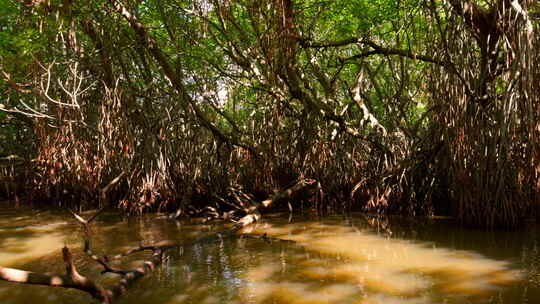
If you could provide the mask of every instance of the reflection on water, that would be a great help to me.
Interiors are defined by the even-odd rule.
[[[6,237],[2,239],[0,258],[2,265],[13,265],[55,252],[59,252],[58,250],[64,243],[64,238],[62,234],[51,229],[44,228],[38,229],[29,228],[21,233],[14,233],[14,237]],[[39,237],[31,237],[24,232],[31,232],[30,235],[41,236]]]
[[[62,221],[56,216],[46,212],[40,213],[27,210],[20,212],[13,210],[0,209],[0,262],[2,266],[15,266],[55,252],[58,253],[60,248],[64,245],[67,240],[65,233],[58,230],[61,226],[68,225],[68,222]]]
[[[279,297],[282,303],[328,303],[337,301],[341,303],[409,303],[462,303],[463,299],[487,300],[501,287],[521,280],[520,272],[511,269],[509,262],[492,260],[474,252],[441,248],[431,244],[388,238],[352,227],[314,223],[296,224],[276,227],[270,224],[258,225],[253,233],[266,233],[273,236],[296,241],[308,251],[320,254],[318,259],[308,258],[297,262],[303,262],[301,282],[283,281],[273,284],[271,270],[267,265],[252,270],[256,275],[249,278],[255,288],[246,291],[262,303],[269,297]],[[326,282],[324,288],[312,288],[318,282]],[[309,294],[311,298],[306,301],[300,294]],[[257,274],[265,269],[269,274],[265,276]],[[259,291],[260,288],[271,290]]]
[[[333,303],[386,303],[413,304],[445,303],[537,303],[540,299],[540,254],[534,227],[526,231],[490,233],[456,228],[442,221],[425,222],[417,221],[376,221],[358,216],[351,219],[328,218],[323,221],[303,219],[290,224],[275,217],[250,227],[248,232],[292,240],[297,243],[267,242],[263,240],[229,238],[187,246],[169,253],[163,265],[151,277],[138,281],[121,303],[296,303],[300,304]],[[33,213],[0,209],[0,265],[17,267],[37,271],[63,272],[60,249],[66,243],[76,254],[76,261],[83,273],[95,278],[99,277],[99,267],[88,261],[80,251],[81,235],[66,214]],[[220,226],[181,223],[150,217],[124,219],[109,215],[102,215],[94,227],[94,248],[100,254],[113,254],[143,243],[147,244],[167,239],[182,243],[224,228]],[[23,286],[0,281],[0,303],[91,303],[90,297],[77,291],[35,286]],[[136,267],[146,257],[143,252],[123,261],[122,267]],[[114,274],[99,278],[102,283],[116,280]]]

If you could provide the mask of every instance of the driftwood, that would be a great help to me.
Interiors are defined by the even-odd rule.
[[[112,257],[99,257],[92,252],[91,247],[91,234],[90,223],[102,212],[103,208],[87,220],[72,212],[76,220],[82,225],[85,234],[84,245],[84,253],[93,260],[102,265],[104,269],[102,273],[108,272],[117,274],[121,276],[121,280],[111,286],[106,287],[101,285],[79,273],[73,261],[71,253],[67,246],[62,248],[62,254],[64,262],[66,266],[66,274],[58,274],[54,275],[39,273],[4,267],[0,267],[0,279],[11,282],[26,284],[32,284],[77,289],[86,292],[96,299],[105,304],[109,304],[124,293],[132,283],[151,272],[162,263],[163,253],[167,250],[178,246],[176,244],[164,243],[151,246],[140,246],[129,250],[125,252]],[[141,267],[130,270],[124,270],[115,268],[110,265],[110,261],[117,260],[139,251],[152,251],[152,256],[150,260],[145,261]]]
[[[231,202],[219,196],[214,197],[217,201],[216,206],[207,206],[198,210],[190,210],[187,212],[180,208],[176,212],[163,217],[165,218],[179,220],[183,214],[187,214],[191,216],[199,219],[203,224],[215,220],[232,221],[234,224],[230,230],[237,233],[239,230],[260,220],[261,216],[260,210],[268,208],[278,201],[282,200],[291,199],[294,195],[303,190],[320,190],[320,185],[316,180],[303,178],[293,183],[284,189],[275,193],[265,200],[256,203],[251,195],[246,194],[240,189],[233,189],[230,194],[232,197]],[[219,203],[226,205],[234,209],[227,211],[220,210]],[[289,202],[289,209],[292,214],[292,206]]]
[[[237,231],[261,219],[260,209],[269,207],[277,201],[288,198],[291,198],[295,193],[308,187],[313,187],[317,186],[317,182],[312,179],[301,179],[291,186],[281,191],[276,193],[269,198],[257,204],[255,204],[245,209],[246,215],[244,216],[235,223],[232,229],[233,231]]]
[[[45,274],[4,267],[0,267],[0,280],[23,284],[31,284],[76,289],[87,293],[104,304],[109,304],[126,292],[132,283],[150,273],[163,262],[163,254],[168,250],[181,246],[173,242],[163,242],[148,246],[139,246],[113,256],[99,256],[93,253],[91,244],[92,234],[90,225],[103,210],[102,208],[87,220],[72,211],[71,213],[84,230],[84,244],[83,251],[88,257],[103,267],[102,273],[113,273],[121,276],[120,281],[110,286],[104,286],[79,273],[73,261],[72,255],[67,246],[62,248],[62,255],[66,268],[66,274]],[[244,210],[246,215],[235,222],[230,231],[220,232],[210,235],[201,237],[185,245],[189,245],[209,243],[229,238],[259,239],[269,243],[279,242],[284,243],[293,243],[295,242],[269,237],[265,234],[261,235],[239,234],[239,230],[259,220],[261,216],[259,209],[269,207],[276,201],[290,197],[306,187],[316,185],[315,180],[303,179],[263,201],[252,205]],[[112,266],[111,262],[141,251],[152,251],[151,259],[145,261],[141,267],[129,270],[121,269]]]
[[[71,253],[67,247],[63,247],[62,252],[63,258],[66,265],[66,275],[53,275],[38,273],[10,268],[0,267],[0,279],[17,283],[54,286],[55,287],[60,287],[77,289],[88,293],[103,303],[110,303],[110,297],[107,290],[80,274],[77,270],[73,262]]]

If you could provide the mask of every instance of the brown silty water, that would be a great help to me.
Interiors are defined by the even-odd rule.
[[[283,215],[267,215],[262,222],[245,229],[244,233],[261,234],[295,242],[271,242],[261,239],[217,238],[213,241],[182,246],[168,253],[164,264],[152,274],[137,282],[118,303],[300,303],[401,303],[405,304],[456,303],[540,303],[540,262],[536,224],[516,232],[489,232],[459,228],[444,219],[371,218],[358,213],[347,217],[334,216],[321,219],[298,217],[289,222]],[[66,244],[74,253],[80,272],[105,284],[112,283],[119,279],[113,274],[100,275],[101,269],[87,258],[82,251],[82,233],[68,214],[0,208],[0,265],[41,272],[63,273],[64,269],[60,249]],[[185,245],[197,237],[226,229],[222,224],[211,225],[172,221],[152,215],[135,218],[125,218],[104,213],[93,226],[93,250],[99,254],[115,254],[136,246],[168,240]],[[90,295],[74,290],[0,282],[0,303],[93,303]],[[137,267],[149,254],[140,253],[127,258],[120,266],[126,268]]]

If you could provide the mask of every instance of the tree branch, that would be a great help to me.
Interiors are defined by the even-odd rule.
[[[445,67],[449,64],[448,63],[428,56],[427,55],[417,54],[408,50],[394,49],[390,48],[386,48],[378,45],[374,42],[370,40],[364,39],[362,43],[367,45],[374,49],[374,51],[369,53],[383,55],[395,55],[412,59],[436,64]],[[361,55],[363,54],[358,54]]]
[[[241,229],[259,220],[261,216],[259,209],[264,208],[268,208],[275,202],[282,199],[289,198],[294,194],[299,191],[309,186],[314,186],[318,184],[316,180],[310,179],[302,179],[297,182],[291,186],[273,195],[269,198],[257,204],[251,206],[245,210],[247,214],[235,223],[232,229],[233,232],[236,232]]]
[[[301,38],[300,43],[303,47],[310,48],[330,48],[341,47],[353,44],[367,45],[375,50],[373,51],[365,52],[349,57],[340,59],[343,61],[347,61],[371,56],[372,55],[396,55],[409,58],[415,60],[423,61],[443,66],[447,66],[448,63],[428,56],[427,55],[417,54],[411,51],[398,49],[388,48],[383,47],[368,39],[354,37],[338,41],[320,42],[314,42]]]
[[[103,304],[110,304],[117,298],[125,293],[130,285],[137,280],[151,272],[162,263],[163,253],[167,250],[178,246],[169,242],[162,243],[151,246],[140,246],[115,256],[111,259],[104,257],[99,257],[91,252],[91,236],[90,223],[104,210],[101,209],[87,220],[75,213],[71,212],[77,222],[81,224],[85,233],[84,248],[86,255],[104,267],[103,273],[109,272],[121,275],[122,277],[120,281],[108,288],[103,287],[92,280],[80,274],[77,269],[73,261],[72,254],[66,246],[62,250],[62,254],[66,269],[66,275],[52,275],[39,273],[4,267],[0,267],[0,279],[3,280],[16,283],[41,285],[77,289],[88,293]],[[109,265],[109,260],[116,260],[129,255],[144,250],[150,250],[153,252],[151,260],[145,261],[142,266],[132,270],[125,270],[117,269]]]
[[[219,140],[230,144],[236,146],[244,148],[250,151],[255,156],[259,156],[254,148],[240,141],[237,134],[228,134],[212,122],[192,98],[189,94],[179,74],[173,69],[168,60],[166,55],[159,46],[155,38],[151,35],[143,24],[118,0],[109,0],[109,2],[118,13],[128,22],[135,33],[141,40],[148,51],[153,57],[161,68],[166,77],[170,80],[174,88],[179,94],[185,109],[193,111],[199,122]]]
[[[104,209],[100,209],[87,220],[75,213],[71,212],[77,222],[81,224],[85,232],[85,247],[84,252],[92,259],[104,267],[103,273],[110,272],[120,275],[121,279],[111,286],[105,287],[82,275],[78,272],[71,253],[67,247],[62,248],[62,255],[66,269],[66,274],[46,274],[4,267],[0,267],[0,280],[8,281],[14,283],[40,285],[76,289],[87,293],[104,304],[110,304],[124,294],[134,282],[150,273],[162,263],[164,254],[167,250],[180,247],[173,241],[163,241],[152,245],[136,247],[111,257],[98,257],[91,252],[90,242],[91,234],[89,225]],[[295,242],[266,236],[266,234],[260,236],[236,233],[238,229],[252,223],[248,221],[246,215],[246,220],[240,221],[241,225],[237,223],[232,231],[220,232],[205,236],[183,245],[190,245],[201,244],[221,240],[225,237],[259,239],[269,243],[276,242],[291,243]],[[117,260],[135,253],[148,250],[152,251],[152,258],[143,262],[142,266],[131,270],[124,270],[116,269],[109,265],[110,261]],[[266,207],[276,200],[288,197],[307,186],[314,184],[314,180],[303,179],[292,186],[274,195],[270,198],[260,203],[260,207]]]
[[[354,44],[361,43],[362,39],[363,38],[351,37],[353,38],[348,38],[343,40],[337,41],[318,42],[310,41],[311,40],[305,38],[301,38],[299,41],[301,46],[303,47],[310,48],[323,48],[340,47],[349,45]]]
[[[88,293],[94,298],[99,300],[103,303],[107,304],[111,304],[111,293],[100,285],[80,274],[79,274],[73,261],[71,253],[67,247],[63,247],[62,250],[63,259],[66,265],[66,275],[50,274],[45,274],[33,272],[10,268],[0,267],[0,279],[11,282],[25,284],[41,285],[74,289],[80,290]]]

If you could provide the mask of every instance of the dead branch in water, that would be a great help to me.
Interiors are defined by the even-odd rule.
[[[90,225],[103,210],[103,208],[87,219],[71,211],[73,216],[83,229],[84,233],[84,254],[103,267],[102,273],[112,273],[122,276],[120,280],[110,286],[104,286],[79,273],[73,259],[72,254],[67,246],[62,248],[62,254],[66,269],[66,274],[50,274],[34,272],[0,266],[0,280],[23,284],[29,284],[76,289],[87,293],[103,304],[110,304],[124,294],[135,281],[149,274],[162,263],[164,253],[168,250],[181,246],[173,241],[164,241],[151,245],[134,247],[124,252],[111,256],[98,256],[92,250],[92,233]],[[257,239],[270,243],[293,243],[295,242],[271,237],[265,234],[261,236],[237,233],[238,230],[254,222],[260,218],[258,208],[267,207],[277,200],[289,197],[306,186],[314,184],[313,180],[303,179],[292,186],[274,195],[270,198],[248,209],[248,214],[235,223],[231,231],[219,232],[199,238],[184,245],[204,244],[227,238]],[[152,255],[150,259],[143,262],[142,266],[135,269],[121,269],[111,265],[111,262],[142,251],[151,251]]]
[[[58,274],[54,275],[38,273],[10,268],[0,267],[0,279],[11,282],[26,284],[32,284],[77,289],[86,292],[96,299],[105,304],[109,304],[125,293],[131,284],[140,278],[150,273],[158,266],[162,263],[164,252],[179,245],[168,242],[164,242],[154,245],[137,247],[120,254],[110,257],[105,256],[99,257],[92,252],[91,243],[91,233],[90,224],[103,210],[102,208],[87,220],[72,211],[72,214],[77,221],[83,227],[85,235],[84,240],[84,251],[87,256],[101,265],[104,269],[102,273],[108,272],[117,274],[121,276],[121,280],[111,286],[107,287],[100,285],[93,280],[79,273],[73,261],[71,253],[67,247],[62,248],[62,253],[66,268],[66,275],[60,275]],[[110,261],[118,260],[131,254],[147,250],[152,252],[152,256],[150,260],[146,260],[141,267],[130,270],[118,269],[110,265]]]
[[[245,209],[247,214],[235,223],[232,229],[235,232],[257,221],[262,217],[259,211],[262,208],[267,208],[271,206],[276,201],[292,197],[296,193],[301,190],[309,186],[313,186],[317,185],[316,180],[310,179],[302,179],[297,182],[291,186],[282,191],[278,192],[269,198],[257,204],[251,206]]]
[[[71,253],[67,247],[63,247],[62,252],[63,258],[66,265],[66,275],[52,274],[48,274],[38,273],[10,268],[0,267],[0,279],[11,282],[25,284],[42,285],[67,288],[76,289],[89,293],[93,297],[99,300],[103,303],[111,303],[110,293],[100,285],[89,279],[79,274],[74,263],[73,262]]]

